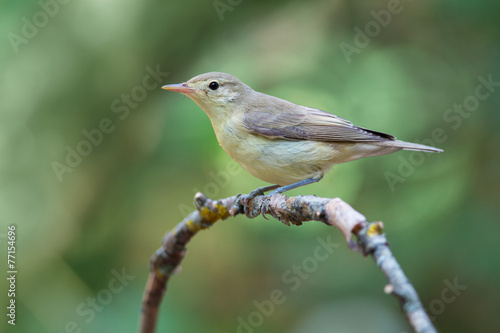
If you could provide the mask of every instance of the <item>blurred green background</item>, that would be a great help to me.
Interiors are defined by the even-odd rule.
[[[301,104],[326,110],[370,129],[391,133],[405,141],[435,140],[445,154],[421,155],[405,152],[338,165],[321,182],[289,193],[342,198],[370,220],[383,220],[392,249],[430,313],[437,328],[443,332],[497,332],[500,326],[499,257],[495,247],[499,239],[499,176],[500,74],[500,3],[493,1],[259,1],[89,1],[47,0],[25,2],[1,1],[0,154],[0,245],[5,259],[7,225],[17,225],[17,332],[136,332],[150,257],[159,246],[163,235],[192,210],[193,195],[199,190],[216,199],[246,192],[265,184],[235,165],[218,145],[207,116],[190,99],[160,90],[162,84],[181,82],[206,71],[230,72],[257,90]],[[172,278],[161,309],[158,332],[410,332],[396,299],[383,293],[385,280],[373,261],[349,250],[339,232],[314,221],[299,227],[286,227],[275,220],[237,218],[224,221],[194,237],[180,272]],[[316,248],[329,238],[338,245],[325,261],[308,266]],[[285,300],[268,313],[258,315],[256,304],[266,304],[275,288],[283,292]],[[6,266],[2,258],[0,299],[4,313],[7,302]],[[307,276],[290,273],[294,266],[311,268]],[[12,329],[3,313],[0,330]]]

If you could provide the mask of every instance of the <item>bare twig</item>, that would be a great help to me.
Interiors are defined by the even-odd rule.
[[[350,248],[365,255],[371,255],[389,281],[384,290],[394,295],[400,300],[402,308],[415,332],[431,333],[436,331],[424,310],[416,292],[392,254],[390,250],[385,236],[382,232],[383,226],[382,222],[367,222],[365,217],[339,198],[331,199],[312,196],[299,196],[288,198],[280,193],[267,197],[259,196],[249,202],[249,210],[246,215],[251,218],[256,217],[263,212],[270,215],[286,224],[300,225],[304,222],[313,220],[322,222],[330,226],[334,226],[342,232]],[[194,235],[200,230],[208,228],[217,221],[245,213],[239,195],[216,201],[208,199],[201,193],[196,193],[195,198],[195,205],[197,209],[177,225],[175,229],[167,233],[163,239],[162,246],[151,259],[150,274],[143,299],[140,333],[150,333],[154,332],[157,320],[157,314],[168,281],[172,274],[179,270],[179,266],[186,252],[185,246]],[[352,233],[358,238],[356,243],[351,239]]]

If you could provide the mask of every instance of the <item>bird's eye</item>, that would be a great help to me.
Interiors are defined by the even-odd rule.
[[[212,90],[216,90],[220,87],[219,86],[218,82],[214,81],[212,81],[209,85],[208,87]]]

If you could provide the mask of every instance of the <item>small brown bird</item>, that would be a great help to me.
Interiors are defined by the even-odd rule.
[[[301,186],[319,181],[332,166],[365,157],[389,154],[403,149],[427,152],[443,152],[433,147],[397,140],[394,136],[353,125],[350,121],[320,110],[295,104],[285,100],[255,91],[232,75],[218,72],[212,72],[199,75],[184,83],[165,85],[163,89],[182,93],[194,100],[209,116],[219,143],[228,155],[254,176],[262,180],[276,185],[259,188],[251,193],[250,197],[272,190],[271,194],[284,192]]]

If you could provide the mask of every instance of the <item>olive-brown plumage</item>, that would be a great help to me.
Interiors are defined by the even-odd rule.
[[[276,191],[281,192],[320,180],[333,165],[365,157],[388,154],[402,149],[429,152],[441,152],[442,150],[433,147],[397,140],[394,136],[356,126],[349,121],[329,113],[316,109],[298,105],[276,97],[257,92],[230,74],[212,72],[197,76],[184,83],[164,86],[163,89],[181,92],[191,98],[206,112],[210,119],[219,143],[226,152],[230,156],[255,177],[280,186]]]

